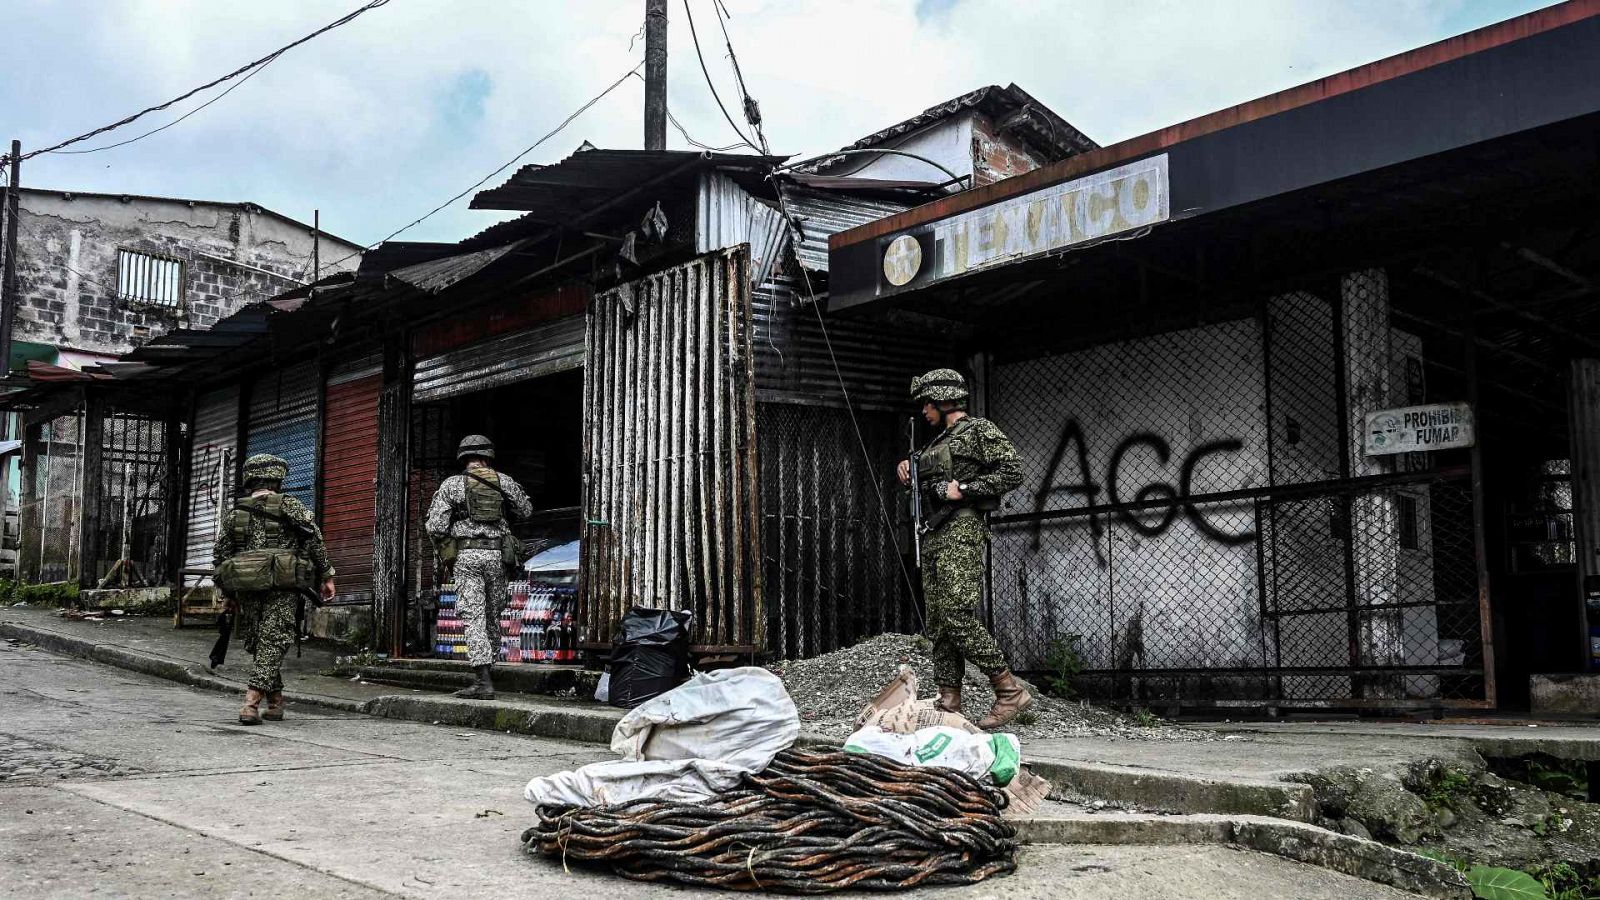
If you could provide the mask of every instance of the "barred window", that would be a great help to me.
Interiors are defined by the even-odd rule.
[[[170,307],[180,307],[183,303],[185,278],[184,265],[181,260],[124,249],[118,249],[118,294],[121,299]]]

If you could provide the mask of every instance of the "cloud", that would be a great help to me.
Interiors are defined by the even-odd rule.
[[[48,187],[254,201],[303,219],[318,207],[329,230],[359,241],[373,241],[421,214],[506,161],[642,59],[641,0],[506,3],[487,0],[395,0],[282,57],[250,81],[187,121],[135,145],[101,153],[36,158],[24,166],[24,183]],[[759,99],[775,152],[821,153],[982,84],[1017,82],[1102,144],[1119,140],[1545,5],[1525,0],[1467,3],[1462,0],[1204,0],[1062,0],[727,0],[729,30],[748,89]],[[284,0],[268,4],[216,3],[209,0],[12,0],[5,19],[9,51],[0,55],[0,108],[25,147],[41,146],[169,98],[323,25],[358,1]],[[679,0],[669,0],[669,104],[693,137],[713,145],[737,140],[706,88]],[[642,84],[632,78],[524,162],[553,162],[586,139],[608,148],[641,146]],[[738,115],[733,75],[711,0],[690,0],[707,66],[731,111]],[[405,235],[408,239],[455,240],[483,229],[501,215],[465,210],[465,200]],[[171,120],[178,112],[153,116],[140,131]],[[674,130],[668,146],[687,146]]]

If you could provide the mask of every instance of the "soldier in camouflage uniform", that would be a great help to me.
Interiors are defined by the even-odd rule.
[[[997,698],[992,710],[977,724],[987,730],[1004,726],[1032,706],[1033,698],[1012,674],[996,642],[978,618],[988,534],[985,513],[999,508],[1002,497],[1023,482],[1022,464],[1013,444],[991,421],[968,415],[965,408],[969,393],[962,375],[953,369],[936,369],[912,381],[911,394],[929,425],[944,429],[917,453],[920,485],[927,514],[920,559],[927,615],[926,632],[932,643],[940,710],[961,712],[960,688],[967,660],[975,664],[990,680]],[[910,463],[902,460],[897,473],[902,483],[910,485]]]
[[[506,513],[522,519],[532,514],[532,503],[516,480],[491,468],[495,448],[487,437],[473,434],[463,439],[458,448],[458,459],[467,465],[464,474],[447,478],[433,496],[424,527],[440,548],[442,558],[452,566],[457,593],[457,613],[465,628],[469,663],[474,667],[475,682],[454,695],[470,699],[493,699],[492,667],[498,656],[500,614],[509,602],[504,546],[510,531]]]
[[[309,562],[322,599],[331,600],[335,594],[335,574],[312,512],[296,499],[280,493],[289,469],[286,460],[267,454],[256,454],[245,461],[243,472],[246,495],[219,527],[213,554],[214,564],[220,567],[224,561],[246,551],[279,549],[291,551]],[[281,665],[289,647],[296,640],[296,613],[301,594],[293,590],[249,591],[229,598],[229,608],[238,616],[247,652],[255,655],[245,700],[237,721],[242,725],[259,725],[263,719],[277,721],[283,718],[284,701]],[[264,698],[268,705],[265,711],[258,709]]]

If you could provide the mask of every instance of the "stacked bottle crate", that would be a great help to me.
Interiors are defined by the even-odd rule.
[[[447,659],[465,659],[466,653],[465,635],[456,609],[457,595],[455,584],[444,584],[438,593],[438,607],[434,632],[434,648],[436,656]]]

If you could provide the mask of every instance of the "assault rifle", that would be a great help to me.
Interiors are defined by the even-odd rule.
[[[923,507],[922,487],[920,481],[919,455],[916,440],[916,415],[908,419],[908,456],[910,488],[909,502],[912,532],[913,556],[913,566],[920,567],[920,549],[925,517]]]

